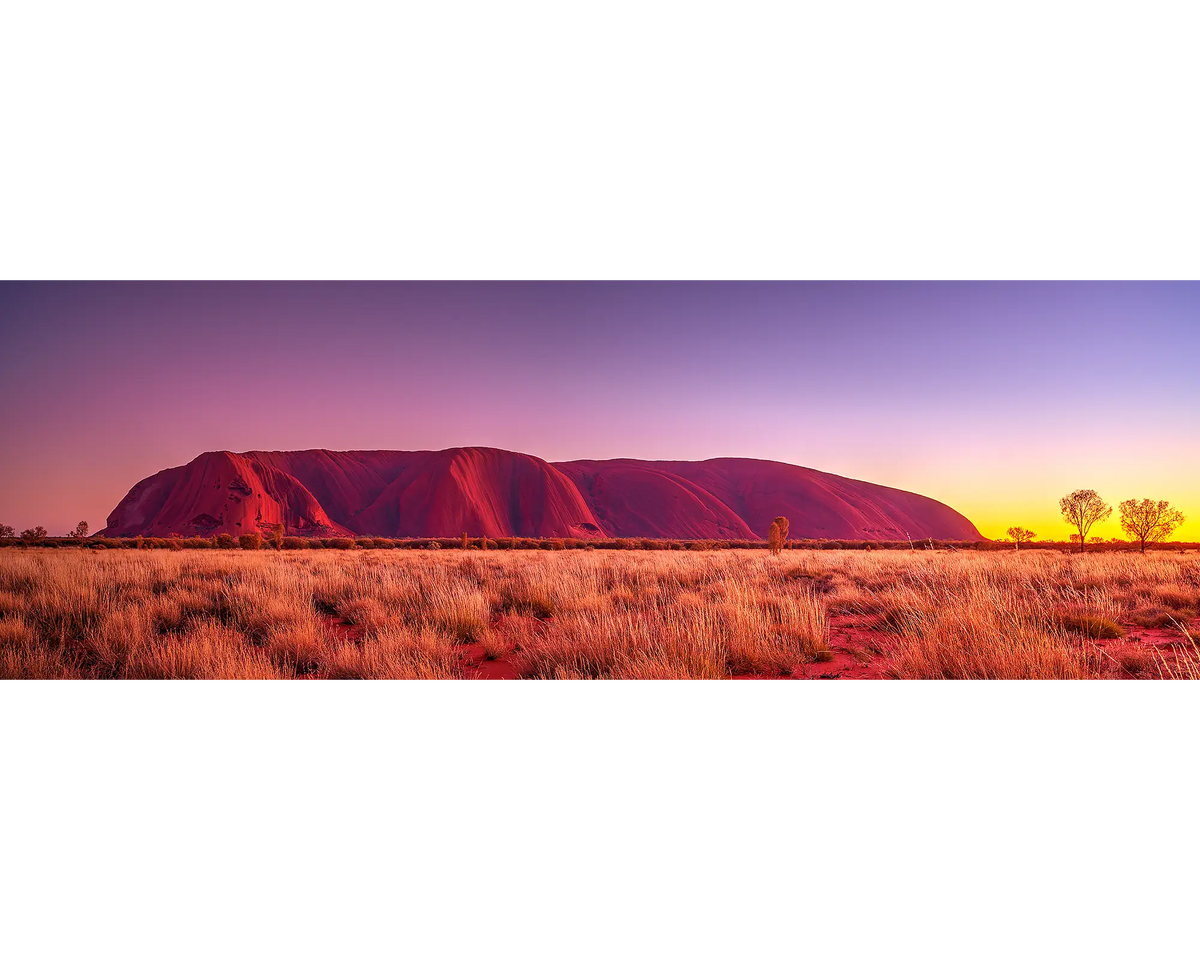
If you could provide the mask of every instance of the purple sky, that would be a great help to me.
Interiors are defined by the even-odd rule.
[[[20,528],[40,523],[58,535],[83,518],[96,530],[136,480],[212,449],[425,449],[474,444],[520,450],[549,460],[618,457],[679,460],[738,455],[786,461],[920,492],[955,506],[991,536],[1018,522],[1049,538],[1066,538],[1056,500],[1077,487],[1094,487],[1112,503],[1135,495],[1171,499],[1191,517],[1179,536],[1200,540],[1200,283],[1136,283],[278,283],[0,283],[0,521]],[[1116,520],[1095,532],[1118,535]]]

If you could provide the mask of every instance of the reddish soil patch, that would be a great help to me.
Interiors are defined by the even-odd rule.
[[[335,615],[323,614],[327,627],[337,640],[362,643],[363,629],[358,626],[340,619]]]
[[[1112,659],[1113,677],[1119,679],[1134,679],[1157,678],[1176,666],[1177,653],[1193,652],[1193,646],[1176,627],[1142,627],[1125,623],[1127,635],[1121,638],[1091,641],[1108,657]],[[1183,623],[1193,637],[1200,637],[1200,619]]]
[[[734,679],[784,679],[807,680],[866,679],[884,679],[884,673],[871,651],[875,648],[872,631],[863,625],[858,618],[834,615],[830,619],[830,633],[829,644],[832,655],[831,660],[798,665],[790,675],[781,677],[776,675],[756,674],[735,675]]]
[[[505,639],[506,652],[493,660],[485,657],[484,646],[480,643],[464,645],[464,676],[469,679],[500,680],[521,679],[512,662],[512,656],[519,641],[511,635],[515,633],[518,637],[532,631],[543,629],[547,620],[513,613],[493,615],[489,624],[490,630]]]
[[[479,643],[461,645],[464,678],[469,679],[486,679],[490,680],[519,679],[518,674],[506,655],[491,661],[486,658],[483,644]],[[363,643],[363,629],[359,626],[346,622],[335,615],[322,615],[329,630],[337,639],[358,644]],[[503,629],[505,618],[499,618],[492,621],[492,629]]]
[[[491,661],[485,657],[482,644],[471,644],[464,647],[464,674],[467,679],[498,680],[519,679],[519,675],[508,658],[503,656]]]
[[[830,634],[829,645],[834,655],[830,662],[805,665],[805,674],[808,678],[821,679],[884,679],[884,674],[876,653],[878,632],[864,625],[861,619],[845,615],[830,615]]]
[[[871,631],[863,627],[851,617],[831,617],[831,626],[829,644],[832,655],[831,660],[797,665],[789,676],[757,674],[737,675],[733,679],[782,679],[805,680],[872,679],[884,679],[884,672],[870,652],[872,646]]]

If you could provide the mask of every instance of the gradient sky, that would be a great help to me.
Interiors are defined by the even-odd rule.
[[[550,460],[621,457],[677,459],[741,456],[785,461],[931,495],[965,514],[989,537],[1021,523],[1047,539],[1066,539],[1057,498],[1079,487],[1093,487],[1112,504],[1132,496],[1169,499],[1190,517],[1177,537],[1200,541],[1200,283],[793,283],[0,283],[0,522],[63,533],[81,518],[97,530],[123,495],[141,478],[214,449],[427,449],[480,444],[525,452]],[[1115,517],[1093,534],[1120,535]]]

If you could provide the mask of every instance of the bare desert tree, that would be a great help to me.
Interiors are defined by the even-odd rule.
[[[1036,536],[1035,532],[1019,526],[1012,526],[1006,531],[1007,535],[1015,544],[1015,549],[1019,550],[1020,544],[1032,541]]]
[[[85,521],[80,521],[72,531],[68,533],[68,537],[77,541],[81,541],[87,538],[89,533],[89,524]]]
[[[1094,490],[1082,489],[1060,499],[1060,508],[1064,520],[1078,531],[1080,551],[1084,551],[1088,532],[1095,523],[1100,522],[1111,516],[1112,508]]]
[[[790,525],[788,518],[780,516],[773,519],[768,534],[768,545],[772,555],[778,555],[782,550],[787,539]]]
[[[1119,508],[1122,528],[1128,536],[1140,545],[1141,552],[1145,553],[1147,543],[1155,543],[1164,540],[1187,519],[1179,510],[1171,507],[1168,501],[1135,498],[1121,502]]]

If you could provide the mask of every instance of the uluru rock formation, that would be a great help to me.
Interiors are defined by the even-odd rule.
[[[615,460],[550,463],[526,454],[469,446],[438,451],[325,451],[206,453],[187,464],[162,471],[136,484],[108,518],[105,536],[203,536],[268,531],[280,522],[293,535],[401,537],[505,536],[544,537],[654,537],[678,539],[762,539],[775,515],[788,516],[794,538],[887,540],[930,537],[949,540],[982,540],[972,522],[942,503],[920,495],[780,462],[731,458],[695,462]]]

